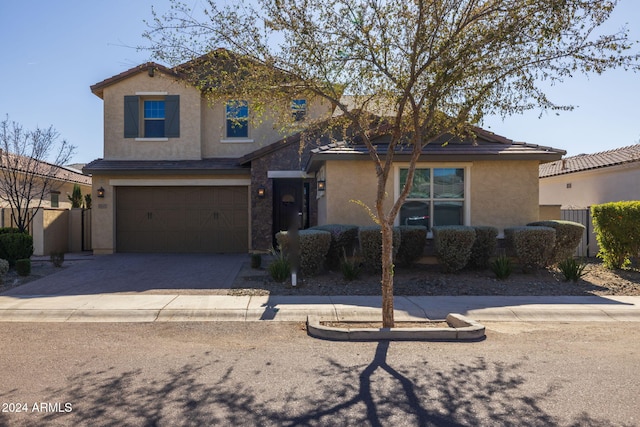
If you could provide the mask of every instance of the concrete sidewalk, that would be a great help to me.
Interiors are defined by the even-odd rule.
[[[379,320],[381,316],[381,296],[250,296],[194,295],[176,295],[100,293],[77,295],[22,295],[0,296],[0,322],[171,322],[194,321],[305,321],[308,316],[318,316],[327,320]],[[640,297],[600,297],[596,296],[534,297],[470,296],[466,297],[430,296],[413,297],[395,297],[396,320],[442,320],[450,313],[459,313],[477,321],[582,321],[605,322],[627,321],[640,322]]]

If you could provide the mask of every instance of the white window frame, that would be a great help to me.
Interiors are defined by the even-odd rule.
[[[416,164],[416,169],[447,169],[449,168],[464,169],[464,187],[463,210],[463,225],[467,226],[471,225],[471,174],[472,162],[420,162]],[[409,162],[399,162],[394,165],[394,203],[398,199],[401,191],[400,184],[400,173],[401,169],[409,169]],[[428,200],[432,203],[434,201],[433,194],[433,181],[432,179],[430,194],[433,196]],[[395,226],[401,225],[399,213],[395,220]],[[433,236],[430,230],[427,237],[431,238]],[[414,200],[415,199],[408,199],[404,202]]]

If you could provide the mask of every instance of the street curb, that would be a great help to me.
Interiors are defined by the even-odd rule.
[[[333,321],[333,319],[328,319],[315,316],[307,316],[307,332],[311,337],[337,341],[374,341],[383,340],[424,341],[478,341],[485,338],[485,327],[479,323],[461,314],[451,313],[446,318],[449,328],[416,327],[408,328],[397,327],[393,328],[348,328],[334,327],[323,325],[322,321]],[[431,321],[423,321],[428,324]],[[347,324],[350,322],[342,322]]]

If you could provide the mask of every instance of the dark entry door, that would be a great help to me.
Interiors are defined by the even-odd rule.
[[[276,179],[273,183],[274,192],[273,211],[273,235],[280,231],[289,230],[293,224],[299,229],[303,229],[308,228],[308,185],[301,180],[297,179]]]

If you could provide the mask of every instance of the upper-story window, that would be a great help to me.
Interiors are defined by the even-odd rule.
[[[292,102],[291,107],[293,119],[296,121],[300,121],[304,120],[307,114],[307,101],[304,99],[293,99]]]
[[[124,96],[124,137],[140,139],[176,138],[180,137],[179,95],[163,95],[152,93],[140,95],[128,96]]]
[[[226,138],[249,138],[249,128],[248,123],[249,119],[248,110],[248,105],[247,101],[232,100],[227,102],[226,107]]]

